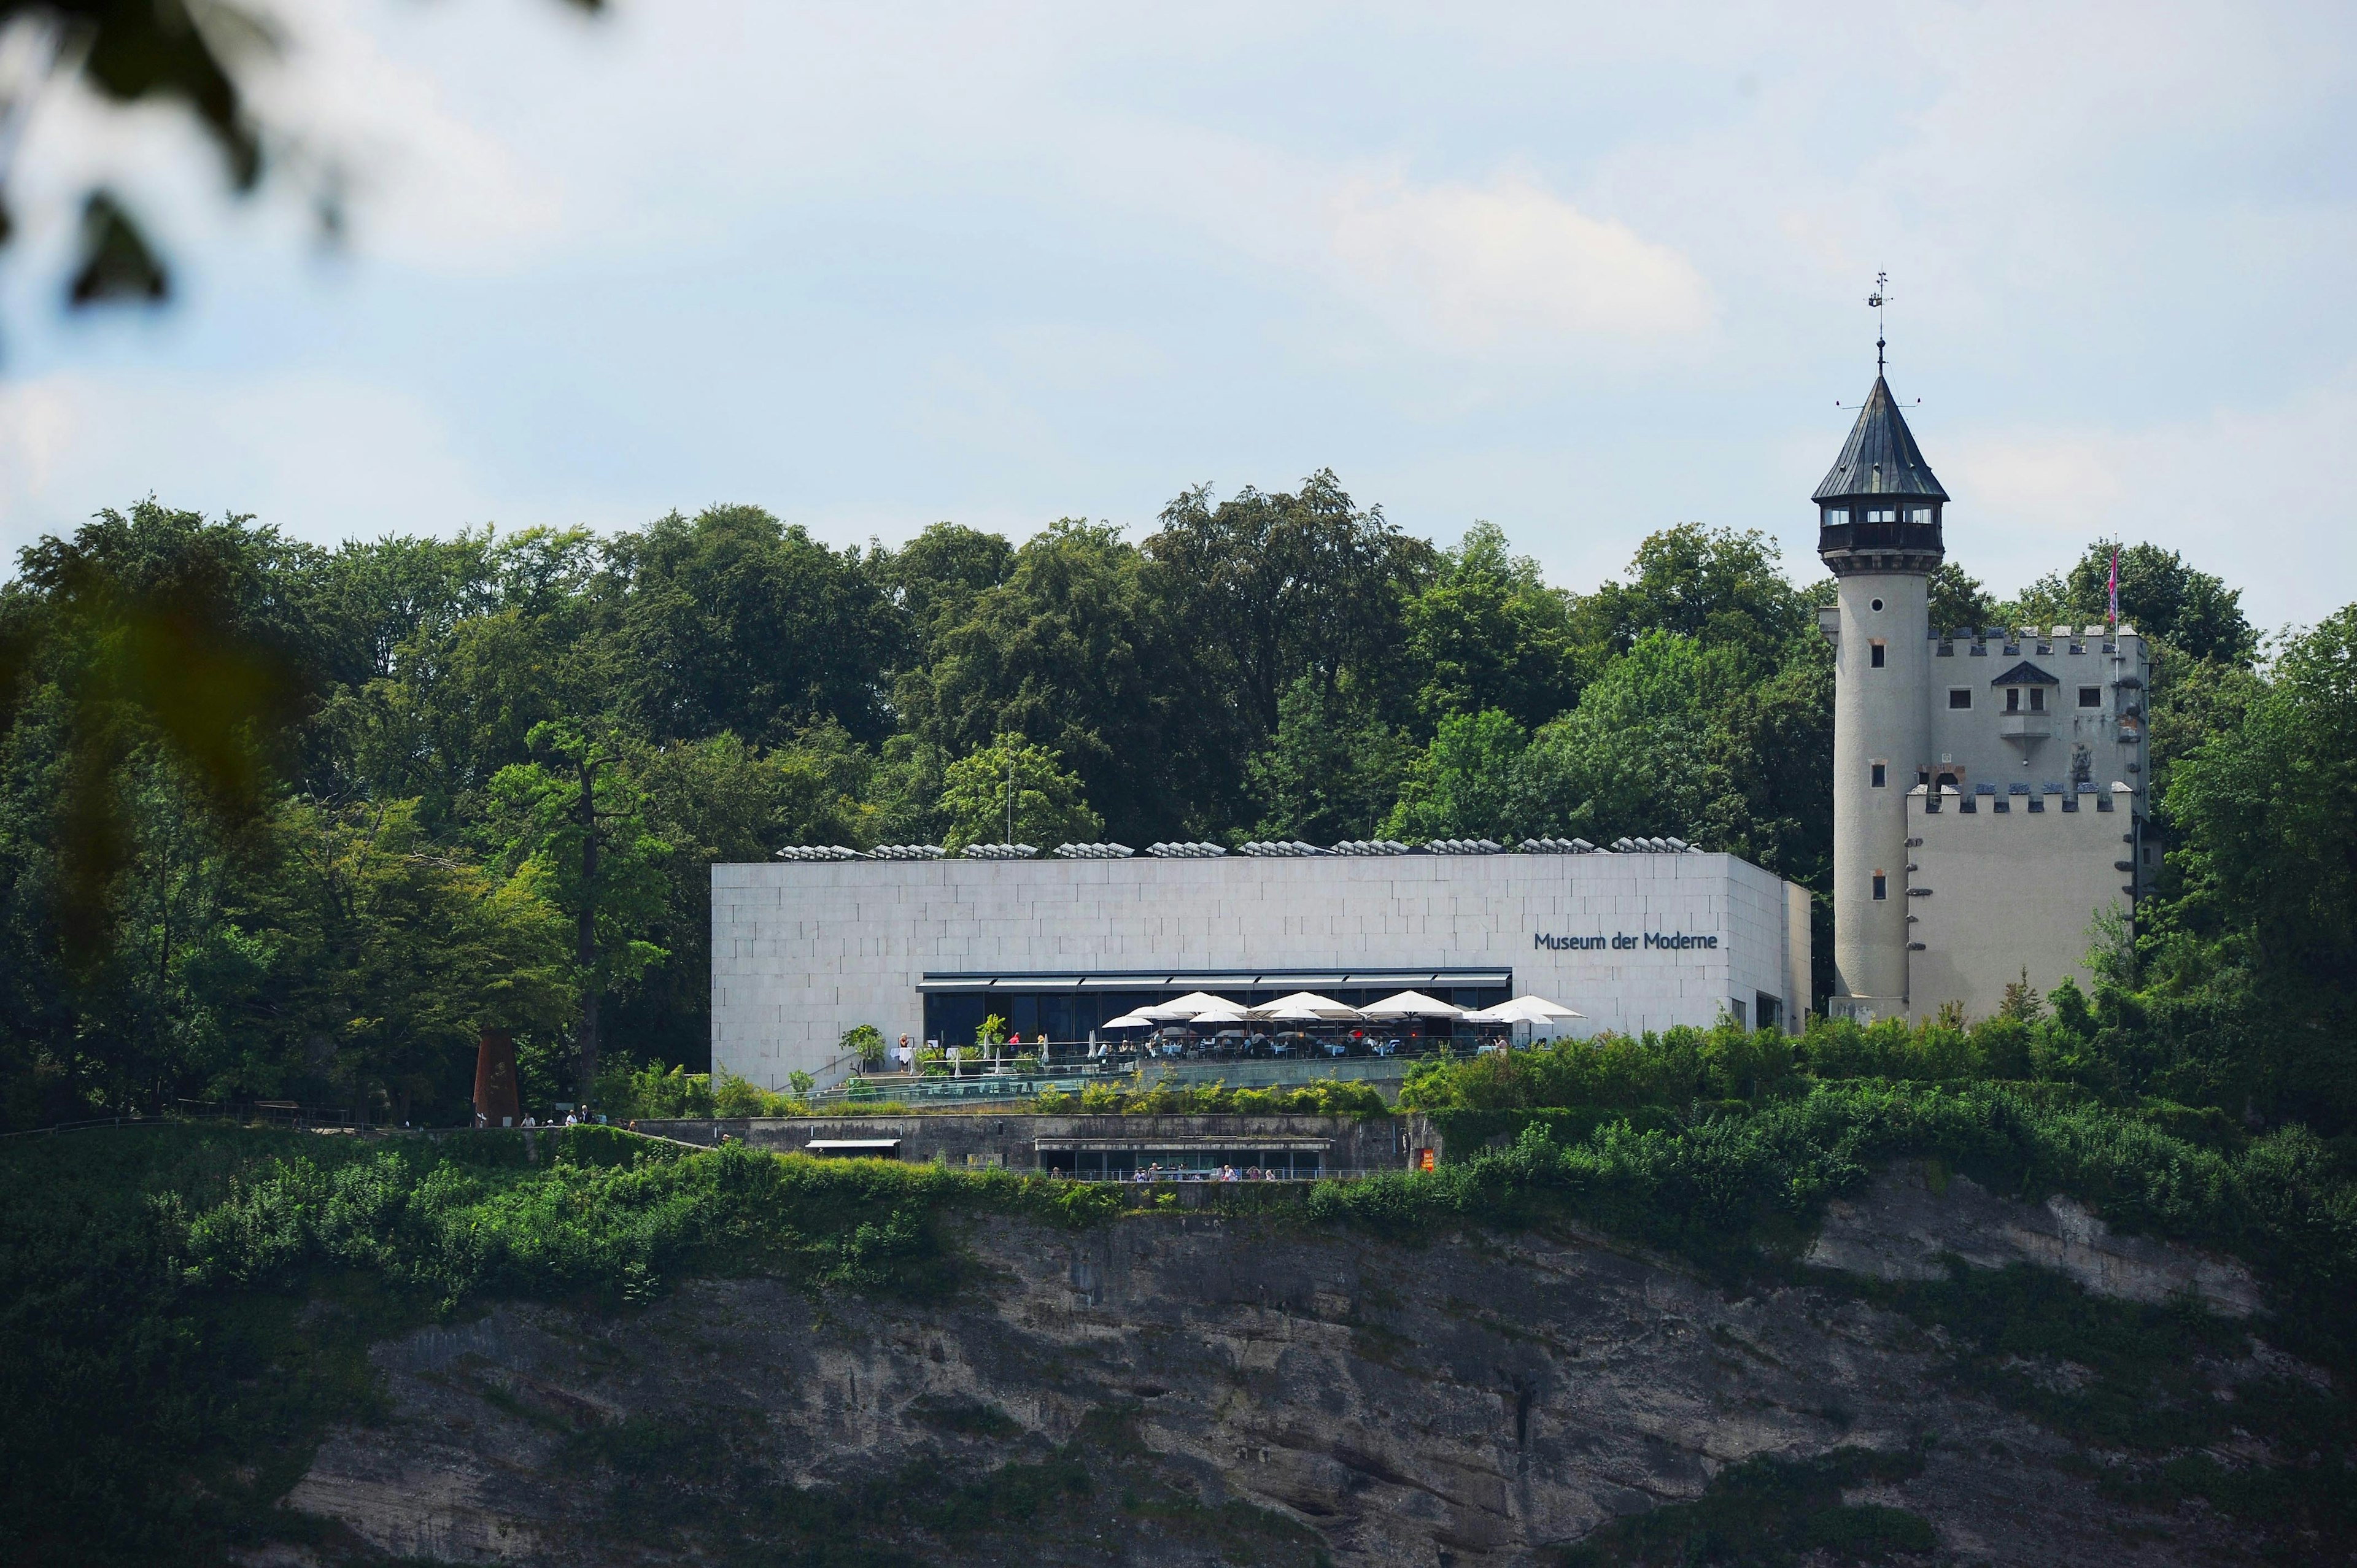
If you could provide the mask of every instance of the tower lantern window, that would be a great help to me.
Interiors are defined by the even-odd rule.
[[[1932,509],[1927,506],[1904,508],[1904,521],[1911,524],[1929,524],[1932,521]]]
[[[1865,520],[1869,522],[1893,522],[1899,520],[1897,510],[1893,508],[1878,508],[1868,510],[1865,514]]]

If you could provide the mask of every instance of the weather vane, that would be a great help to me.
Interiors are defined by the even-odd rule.
[[[1877,313],[1878,379],[1883,375],[1885,341],[1883,328],[1883,313],[1887,299],[1886,286],[1888,275],[1887,272],[1878,272],[1875,290],[1867,298],[1867,302]]]

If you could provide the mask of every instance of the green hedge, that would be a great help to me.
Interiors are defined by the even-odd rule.
[[[1819,1085],[1740,1113],[1707,1114],[1681,1126],[1641,1128],[1629,1121],[1601,1121],[1578,1142],[1556,1140],[1545,1117],[1534,1117],[1512,1149],[1484,1151],[1438,1169],[1316,1189],[1311,1212],[1388,1230],[1469,1221],[1513,1224],[1560,1209],[1634,1238],[1679,1248],[1697,1257],[1727,1257],[1805,1235],[1830,1197],[1860,1188],[1877,1167],[1896,1157],[1936,1157],[2004,1195],[2036,1200],[2064,1191],[2088,1203],[2118,1227],[2229,1251],[2250,1261],[2288,1302],[2325,1305],[2357,1286],[2357,1185],[2326,1143],[2295,1126],[2233,1146],[2194,1140],[2129,1112],[2002,1084],[1928,1085],[1857,1081]]]

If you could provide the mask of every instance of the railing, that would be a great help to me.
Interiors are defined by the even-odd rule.
[[[0,1140],[15,1140],[96,1128],[158,1124],[165,1122],[168,1119],[159,1116],[113,1116],[74,1120],[41,1127],[0,1133]]]
[[[305,1106],[294,1101],[209,1102],[181,1099],[172,1114],[121,1115],[77,1119],[0,1134],[0,1139],[20,1139],[102,1128],[182,1123],[192,1121],[226,1122],[242,1125],[262,1124],[297,1130],[365,1130],[376,1125],[344,1107]]]
[[[1328,1167],[1313,1172],[1222,1178],[1213,1172],[1179,1172],[1167,1170],[1151,1175],[1043,1170],[1017,1173],[1086,1183],[1149,1187],[1168,1186],[1253,1186],[1312,1183],[1326,1180],[1352,1180],[1405,1174],[1411,1167],[1400,1165],[1383,1167]]]
[[[1371,1034],[1363,1038],[1314,1037],[1276,1049],[1255,1044],[1201,1039],[1136,1044],[1106,1043],[1093,1058],[1087,1041],[1047,1041],[1044,1056],[1038,1042],[1027,1042],[1008,1055],[996,1058],[974,1055],[973,1047],[955,1067],[965,1077],[1009,1072],[1015,1061],[1029,1059],[1039,1065],[1024,1070],[1032,1078],[1056,1078],[1133,1073],[1142,1067],[1198,1064],[1323,1065],[1340,1061],[1415,1058],[1448,1051],[1466,1054],[1506,1038],[1502,1026],[1486,1034],[1463,1036]],[[939,1059],[919,1065],[923,1076],[952,1076],[952,1064]]]

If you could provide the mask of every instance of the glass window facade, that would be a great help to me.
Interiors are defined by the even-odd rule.
[[[1200,990],[1247,1007],[1265,1004],[1297,991],[1309,990],[1355,1008],[1405,990],[1416,990],[1468,1010],[1498,1005],[1513,996],[1510,973],[1502,983],[1487,974],[1458,983],[1426,973],[1361,983],[1328,983],[1316,974],[1259,976],[1257,984],[1224,984],[1214,975],[1156,977],[1156,982],[1116,990],[1117,979],[1100,985],[1089,976],[1028,985],[1017,976],[977,989],[930,990],[924,995],[924,1039],[944,1045],[972,1045],[986,1015],[998,1015],[1027,1047],[1043,1038],[1058,1047],[1086,1047],[1091,1032],[1110,1019]],[[1222,1027],[1247,1035],[1301,1031],[1315,1036],[1357,1030],[1369,1038],[1451,1036],[1453,1024],[1448,1019],[1393,1019],[1328,1026],[1296,1023],[1251,1023]]]

